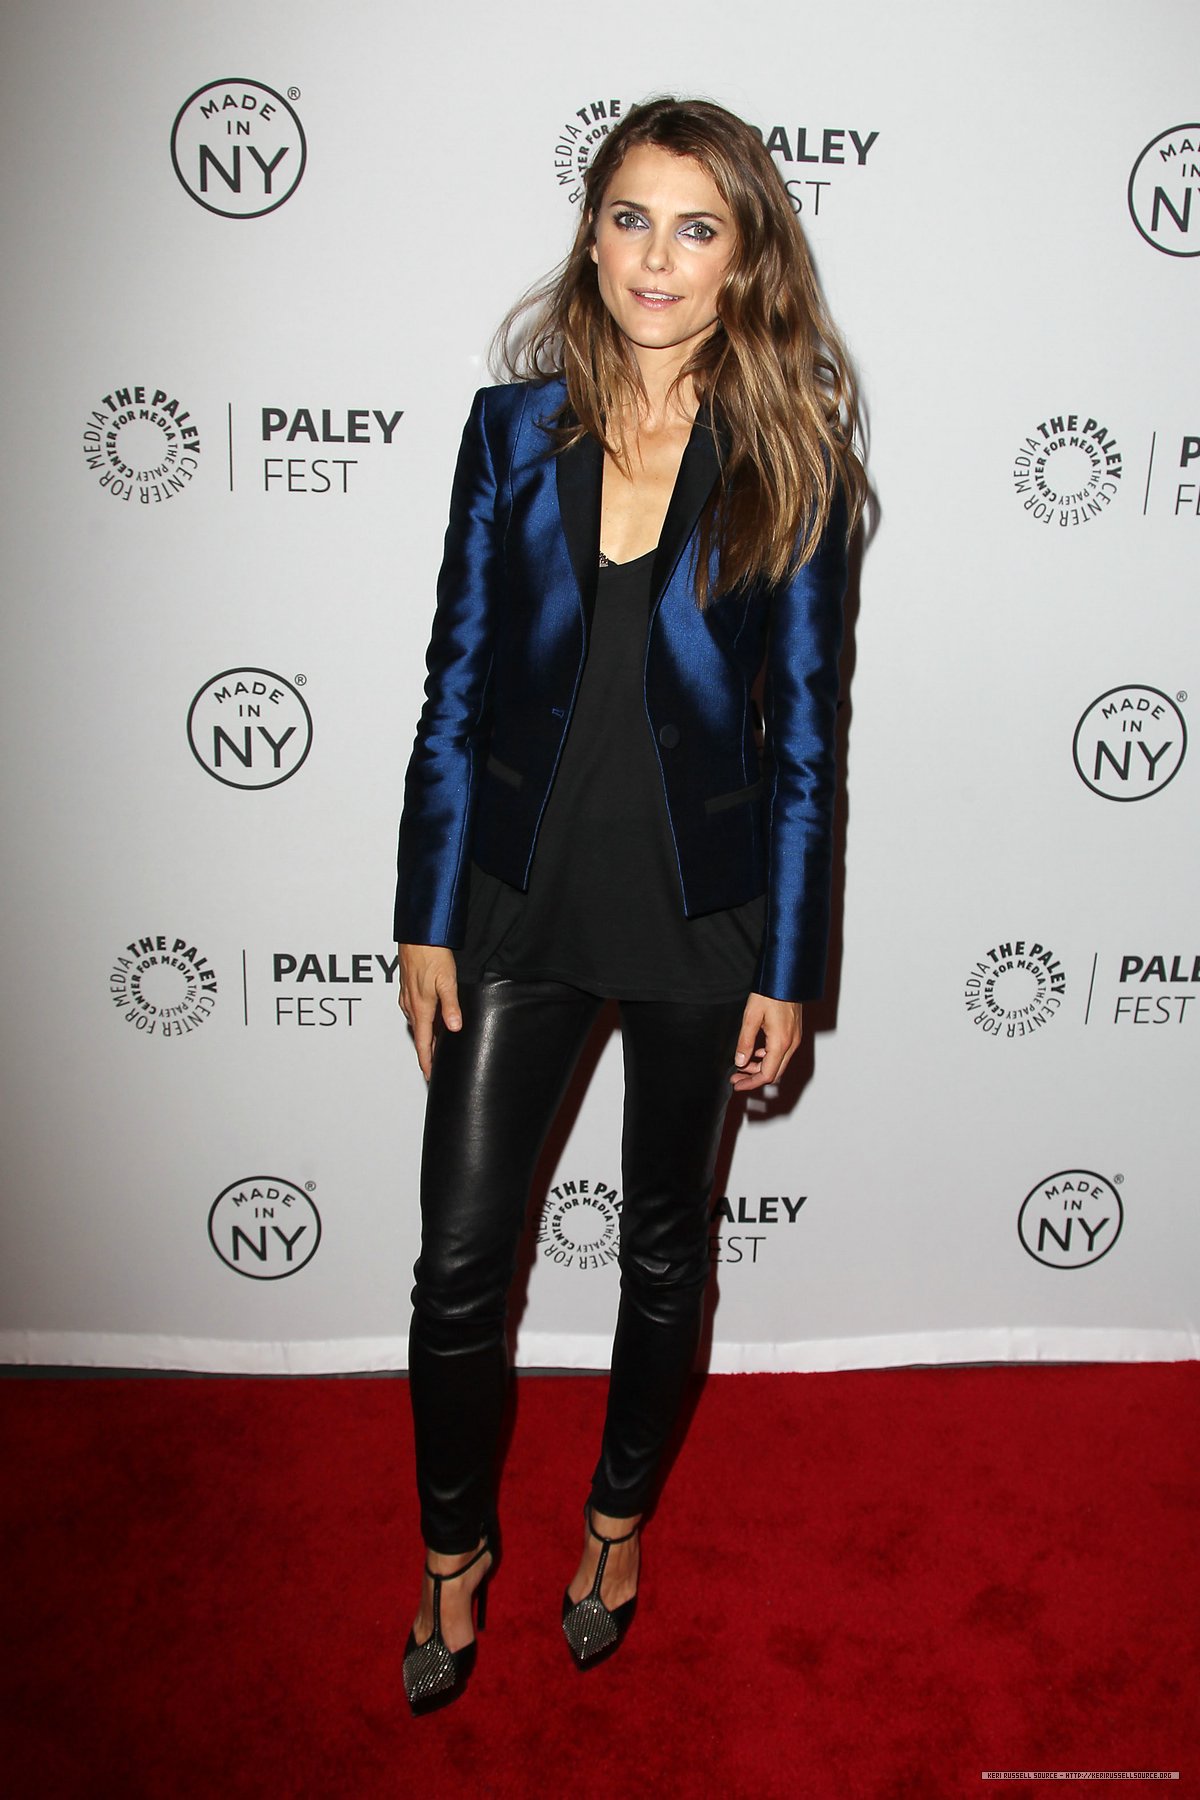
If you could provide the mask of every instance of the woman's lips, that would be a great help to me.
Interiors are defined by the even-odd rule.
[[[631,290],[636,300],[651,311],[662,311],[679,302],[680,296],[653,290]]]

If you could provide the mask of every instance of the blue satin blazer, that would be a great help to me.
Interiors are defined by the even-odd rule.
[[[569,726],[587,652],[597,584],[603,451],[591,436],[556,457],[540,424],[565,401],[565,381],[555,380],[488,387],[475,395],[459,453],[427,664],[426,696],[405,781],[394,926],[397,942],[462,946],[470,861],[526,891],[541,822]],[[692,593],[699,516],[718,474],[718,452],[703,407],[686,447],[652,567],[651,609],[644,668],[644,709],[659,761],[678,864],[681,906],[688,917],[767,895],[765,936],[753,991],[797,1002],[819,996],[823,983],[829,920],[838,668],[846,571],[846,513],[840,497],[816,553],[792,580],[716,599],[702,613]],[[756,746],[751,691],[765,657],[762,763]]]

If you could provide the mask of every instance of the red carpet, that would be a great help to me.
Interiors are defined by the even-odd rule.
[[[522,1378],[503,1494],[504,1553],[469,1693],[446,1712],[410,1720],[400,1686],[401,1647],[415,1603],[418,1560],[406,1383],[396,1379],[4,1380],[0,1390],[5,1435],[6,1661],[1,1788],[8,1800],[164,1800],[168,1797],[544,1796],[596,1800],[648,1795],[887,1800],[1077,1790],[1078,1784],[982,1783],[983,1769],[1180,1769],[1172,1794],[1195,1793],[1200,1780],[1198,1364],[983,1368],[709,1378],[644,1549],[643,1606],[618,1657],[584,1676],[572,1667],[557,1621],[562,1590],[578,1555],[582,1500],[598,1440],[604,1385],[598,1378]]]

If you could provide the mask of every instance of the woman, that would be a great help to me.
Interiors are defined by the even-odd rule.
[[[777,1081],[801,1041],[802,1002],[821,993],[829,906],[837,674],[847,537],[863,502],[852,384],[779,174],[752,129],[715,104],[666,99],[636,107],[603,142],[590,169],[576,242],[558,275],[511,313],[501,336],[511,382],[476,395],[455,476],[422,713],[406,781],[396,911],[401,1000],[428,1085],[409,1369],[427,1575],[403,1670],[414,1710],[458,1695],[474,1658],[474,1598],[494,1566],[493,1463],[508,1381],[504,1310],[533,1169],[589,1029],[606,995],[620,1001],[625,1076],[619,1305],[604,1435],[585,1513],[584,1554],[563,1598],[563,1630],[580,1667],[617,1647],[632,1615],[639,1570],[639,1529],[695,1356],[708,1268],[708,1208],[718,1142],[729,1097]],[[762,769],[749,694],[765,659]],[[513,326],[529,304],[539,308],[522,350],[510,355]]]

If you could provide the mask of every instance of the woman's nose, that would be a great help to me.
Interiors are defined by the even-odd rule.
[[[651,232],[647,238],[643,259],[645,266],[649,269],[657,271],[666,271],[671,265],[669,236]]]

